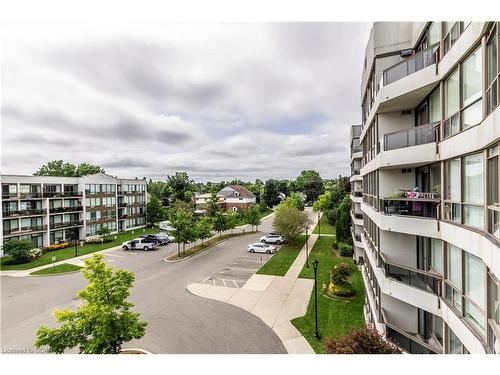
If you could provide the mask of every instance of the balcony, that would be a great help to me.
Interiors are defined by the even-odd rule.
[[[7,217],[26,216],[34,216],[45,215],[47,210],[43,209],[29,209],[27,210],[20,210],[6,211],[2,211],[2,212],[3,217]]]
[[[30,226],[18,228],[8,228],[10,229],[4,228],[3,230],[3,234],[6,235],[13,235],[22,234],[28,232],[30,232],[43,231],[47,229],[47,225],[41,225],[37,226]]]
[[[65,197],[81,197],[83,196],[83,192],[79,191],[64,191],[63,193],[62,191],[62,196]]]
[[[384,214],[389,215],[411,216],[438,219],[438,207],[441,201],[438,195],[433,193],[428,193],[405,191],[397,194],[405,196],[388,197],[380,200],[380,207],[383,207]]]
[[[60,207],[50,208],[49,211],[50,214],[65,212],[72,212],[79,211],[83,211],[83,206],[79,205],[81,206],[65,207]]]
[[[75,220],[73,221],[69,221],[57,223],[51,223],[50,226],[51,229],[55,229],[67,227],[79,226],[83,225],[83,220]]]
[[[126,207],[127,205],[127,203],[123,202],[119,202],[118,205],[119,208]]]
[[[418,333],[405,331],[389,321],[383,308],[381,311],[381,315],[383,323],[386,325],[386,337],[407,353],[416,354],[436,354],[443,353],[443,348],[435,339],[425,339]]]
[[[383,147],[384,151],[388,151],[403,148],[436,142],[438,132],[436,126],[440,123],[428,123],[430,124],[421,125],[413,128],[395,132],[384,135]]]
[[[118,219],[121,220],[127,219],[128,217],[128,215],[126,214],[122,215],[118,215]]]
[[[400,265],[390,261],[381,253],[378,255],[380,265],[384,270],[386,277],[391,278],[400,282],[434,294],[441,297],[442,276],[435,272],[422,270],[407,266]]]
[[[415,54],[404,60],[383,71],[383,86],[386,86],[394,82],[410,75],[425,68],[434,64],[439,60],[437,58],[439,46],[436,44]]]

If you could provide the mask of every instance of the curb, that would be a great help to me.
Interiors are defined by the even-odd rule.
[[[187,257],[176,260],[168,260],[168,256],[164,258],[164,262],[169,263],[177,263],[188,260],[189,259],[208,250],[209,250],[225,242],[228,240],[240,236],[233,236],[225,239],[218,243],[208,247],[198,252]],[[259,233],[257,232],[248,232],[240,234],[243,235],[251,233]]]
[[[120,351],[120,354],[155,354],[151,352],[144,349],[136,348],[125,348]],[[133,353],[133,352],[137,352],[138,353]]]
[[[29,274],[25,277],[46,277],[57,276],[71,274],[75,273],[79,273],[81,271],[79,270],[74,270],[76,271],[72,271],[57,273],[53,274],[39,275],[35,275]],[[51,267],[46,267],[49,268]]]

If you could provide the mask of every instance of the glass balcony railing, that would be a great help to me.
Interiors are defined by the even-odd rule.
[[[437,62],[438,44],[432,46],[415,54],[385,70],[383,73],[383,85],[385,86],[412,74],[436,63]]]
[[[380,206],[383,210],[384,214],[392,215],[411,216],[438,219],[438,207],[440,203],[439,195],[433,193],[411,192],[403,192],[403,197],[388,197],[380,200]]]
[[[384,135],[384,151],[386,151],[403,148],[424,144],[435,142],[437,138],[437,128],[435,128],[438,123],[430,123],[428,124],[422,125],[412,128]]]

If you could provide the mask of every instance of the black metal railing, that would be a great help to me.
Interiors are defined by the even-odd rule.
[[[413,55],[402,61],[390,67],[383,72],[383,85],[385,86],[412,74],[436,63],[437,61],[438,44],[434,44],[434,45]]]
[[[438,210],[437,208],[441,200],[437,199],[403,198],[388,198],[380,199],[380,203],[384,213],[390,215],[396,215],[420,217],[438,219]]]
[[[46,210],[44,209],[28,209],[26,210],[12,210],[2,211],[3,218],[4,217],[23,216],[38,215],[42,215],[46,214]]]
[[[437,128],[435,128],[438,123],[428,123],[430,124],[421,125],[416,127],[395,132],[384,135],[384,151],[386,151],[403,148],[424,144],[435,142],[437,138]]]
[[[49,209],[50,214],[51,213],[68,212],[79,211],[83,211],[83,206],[79,205],[80,206],[59,207],[54,207]]]
[[[76,226],[83,225],[83,220],[72,220],[74,221],[69,221],[57,223],[51,223],[50,225],[51,229],[56,229],[58,228]]]

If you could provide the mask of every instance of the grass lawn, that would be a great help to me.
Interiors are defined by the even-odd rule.
[[[306,235],[301,235],[296,239],[294,244],[287,243],[281,246],[281,248],[258,270],[256,274],[264,274],[269,275],[284,276],[296,258],[305,243]]]
[[[203,245],[200,244],[193,247],[185,250],[183,253],[181,247],[181,255],[179,258],[177,255],[177,244],[173,242],[172,246],[175,246],[175,254],[167,258],[169,260],[177,260],[185,258],[195,254],[209,247],[214,246],[228,239],[233,237],[237,237],[254,233],[256,233],[251,231],[247,232],[230,234],[224,234],[221,236],[217,236],[210,239],[204,241]]]
[[[260,217],[261,219],[268,215],[272,213],[274,211],[271,209],[267,209],[267,210],[260,212]]]
[[[71,264],[65,263],[57,265],[54,267],[50,267],[30,273],[30,275],[51,275],[69,272],[80,270],[82,267]]]
[[[331,226],[329,223],[325,214],[324,213],[321,217],[320,221],[321,227],[321,233],[324,234],[336,234],[335,229],[335,227]],[[312,233],[314,234],[318,234],[319,232],[319,228],[317,223]]]
[[[319,341],[314,338],[314,290],[313,290],[307,310],[306,315],[302,317],[294,319],[292,322],[307,340],[316,353],[324,353],[324,344],[327,338],[336,338],[349,333],[354,329],[364,325],[363,304],[364,306],[364,287],[361,273],[354,264],[351,258],[346,258],[338,256],[332,251],[332,244],[335,237],[323,237],[317,240],[310,254],[310,264],[315,257],[319,260],[318,271],[318,324],[320,337]],[[341,262],[348,262],[352,267],[353,273],[351,277],[352,284],[356,292],[355,298],[347,299],[334,299],[326,296],[323,292],[323,285],[327,285],[329,281],[329,270]],[[303,278],[314,278],[314,272],[311,264],[309,269],[304,266],[299,276]]]
[[[0,262],[0,270],[25,270],[49,264],[53,262],[51,257],[56,256],[55,262],[72,258],[75,256],[75,248],[73,246],[67,248],[48,252],[44,254],[40,257],[28,263],[15,265],[9,265],[5,263],[10,260],[10,256],[3,257]],[[114,235],[108,236],[113,239],[113,241],[101,244],[86,244],[82,247],[78,246],[78,256],[87,254],[117,246],[126,241],[139,237],[144,234],[153,233],[158,233],[159,229],[157,228],[144,228],[144,233],[142,229],[136,229],[134,234],[130,231],[123,232],[116,234],[117,239],[114,239]]]

